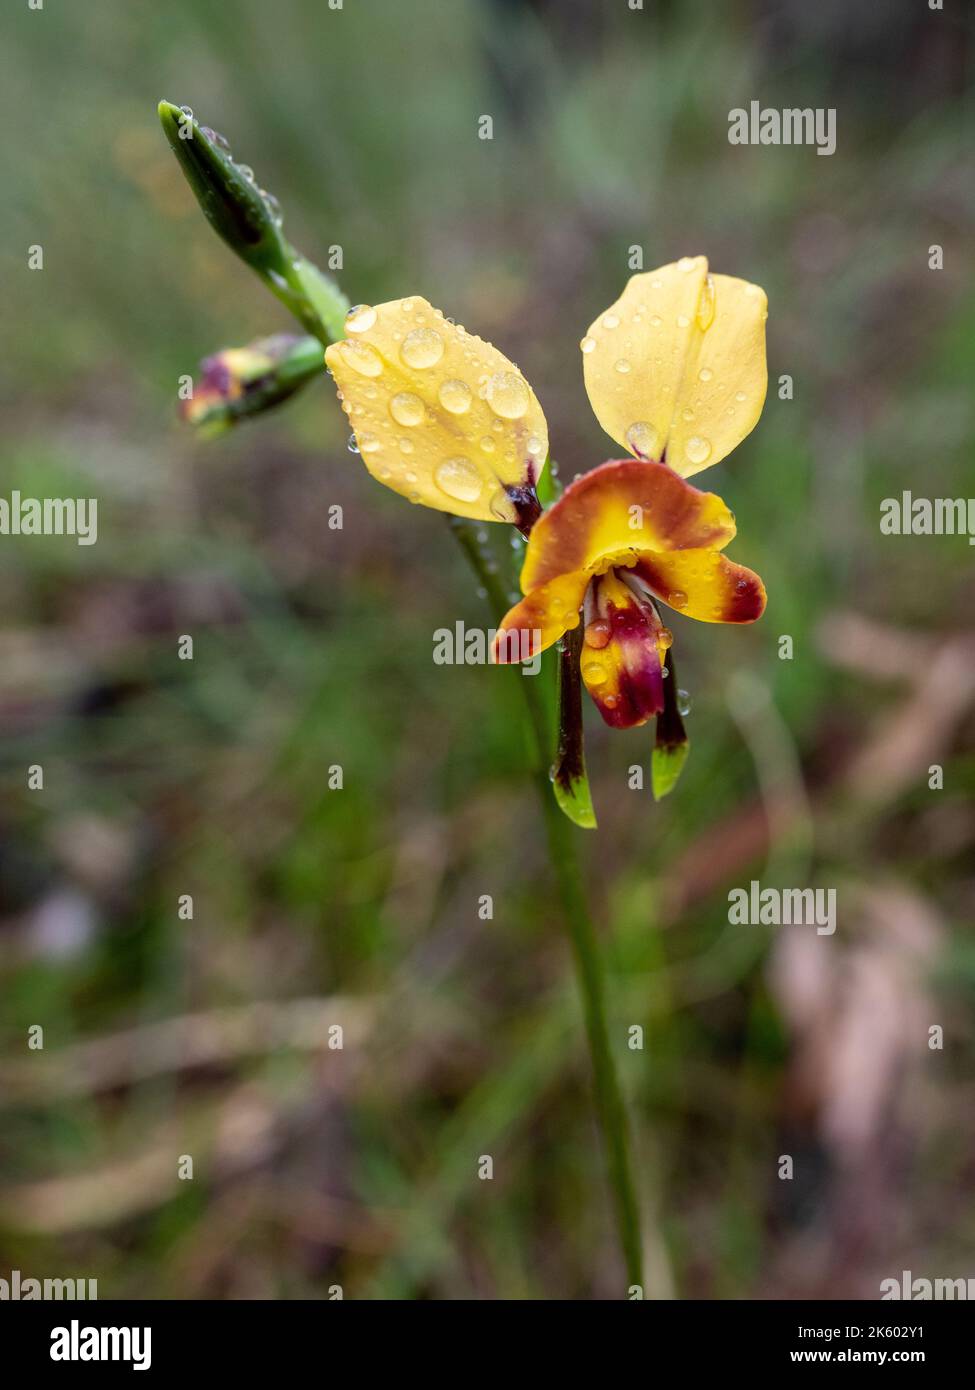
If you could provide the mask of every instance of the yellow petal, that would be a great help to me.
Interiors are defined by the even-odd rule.
[[[759,286],[725,275],[709,275],[707,259],[699,255],[631,277],[619,299],[593,322],[582,342],[585,385],[594,411],[607,434],[638,457],[664,461],[685,477],[723,459],[751,431],[761,414],[767,387],[765,340],[767,297]]]
[[[417,503],[465,517],[487,521],[515,521],[518,513],[506,489],[534,484],[542,470],[548,447],[546,419],[533,392],[516,367],[494,347],[447,320],[423,298],[414,296],[375,306],[356,306],[346,318],[347,339],[329,346],[325,354],[366,466],[374,478]]]

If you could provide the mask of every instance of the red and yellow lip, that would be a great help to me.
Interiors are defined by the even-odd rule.
[[[663,626],[652,604],[640,598],[617,571],[611,570],[591,581],[586,601],[587,614],[580,664],[582,679],[605,722],[612,727],[627,728],[641,725],[662,711],[664,705],[663,662],[672,636]]]
[[[543,650],[580,622],[579,608],[585,603],[586,623],[581,665],[583,679],[605,721],[616,728],[642,724],[663,708],[663,660],[671,639],[656,611],[655,600],[703,622],[751,623],[761,616],[767,599],[762,581],[754,572],[727,559],[721,552],[735,534],[734,518],[719,496],[699,491],[663,464],[611,460],[574,482],[532,529],[521,577],[524,598],[503,618],[495,652],[496,661],[507,660],[504,633],[521,632],[521,652]],[[534,649],[531,634],[539,635]]]

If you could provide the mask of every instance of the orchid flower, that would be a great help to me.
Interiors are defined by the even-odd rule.
[[[415,502],[477,520],[515,522],[529,537],[520,583],[524,598],[503,618],[493,654],[498,663],[533,656],[582,623],[581,677],[607,725],[628,729],[663,714],[654,763],[654,793],[660,797],[673,787],[687,752],[667,656],[673,637],[658,613],[660,603],[704,622],[751,623],[762,615],[767,594],[758,575],[721,554],[736,531],[733,514],[718,496],[697,489],[685,479],[725,457],[755,426],[768,389],[765,349],[766,295],[757,285],[709,272],[707,259],[698,255],[631,277],[619,299],[597,318],[581,340],[585,385],[595,414],[609,435],[634,457],[604,463],[572,483],[548,511],[541,514],[534,492],[547,456],[547,423],[530,385],[499,351],[452,322],[420,296],[349,310],[345,338],[325,351],[364,461],[372,476]]]

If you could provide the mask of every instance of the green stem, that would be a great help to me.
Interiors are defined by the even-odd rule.
[[[565,817],[554,797],[545,771],[555,731],[540,680],[527,676],[520,681],[526,699],[538,760],[536,779],[542,805],[549,856],[557,882],[573,954],[578,986],[581,994],[592,1066],[597,1113],[602,1136],[619,1237],[629,1283],[643,1286],[640,1216],[632,1168],[629,1125],[607,1027],[605,976],[597,936],[588,911],[577,852],[576,836],[582,833]],[[477,538],[477,525],[452,517],[449,523],[486,594],[495,620],[499,622],[509,606],[501,576]]]

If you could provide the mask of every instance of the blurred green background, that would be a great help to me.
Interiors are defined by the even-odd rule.
[[[578,338],[623,286],[634,244],[649,268],[688,253],[767,288],[770,397],[755,433],[705,480],[738,514],[732,556],[764,576],[771,601],[755,629],[723,630],[673,619],[694,751],[678,791],[662,805],[629,786],[631,766],[649,772],[649,731],[611,734],[587,708],[589,765],[601,828],[583,840],[588,888],[609,961],[613,1036],[633,1110],[648,1250],[647,1296],[873,1298],[890,1275],[974,1276],[975,694],[970,550],[964,537],[881,537],[878,504],[887,495],[968,496],[975,368],[971,36],[958,4],[653,3],[633,12],[624,0],[345,0],[126,3],[6,7],[0,78],[6,97],[0,256],[7,313],[2,493],[99,498],[99,542],[0,537],[2,746],[0,974],[0,1274],[96,1277],[103,1297],[273,1297],[528,1298],[622,1296],[578,1006],[529,778],[517,672],[432,664],[433,630],[488,616],[440,515],[411,508],[367,477],[326,378],[279,412],[206,445],[176,423],[176,382],[208,352],[292,325],[205,224],[158,127],[157,100],[183,102],[222,133],[284,206],[287,234],[313,260],[343,246],[342,284],[355,303],[421,293],[519,362],[544,406],[563,480],[613,455],[582,388]],[[838,932],[728,926],[727,893],[750,882],[838,889]],[[728,110],[764,104],[837,108],[837,151],[728,145]],[[44,765],[44,791],[27,790],[27,766]],[[176,659],[179,635],[194,635],[194,660]],[[480,1154],[494,1156],[494,1181],[477,1180]],[[43,246],[43,271],[27,270],[28,246]]]

